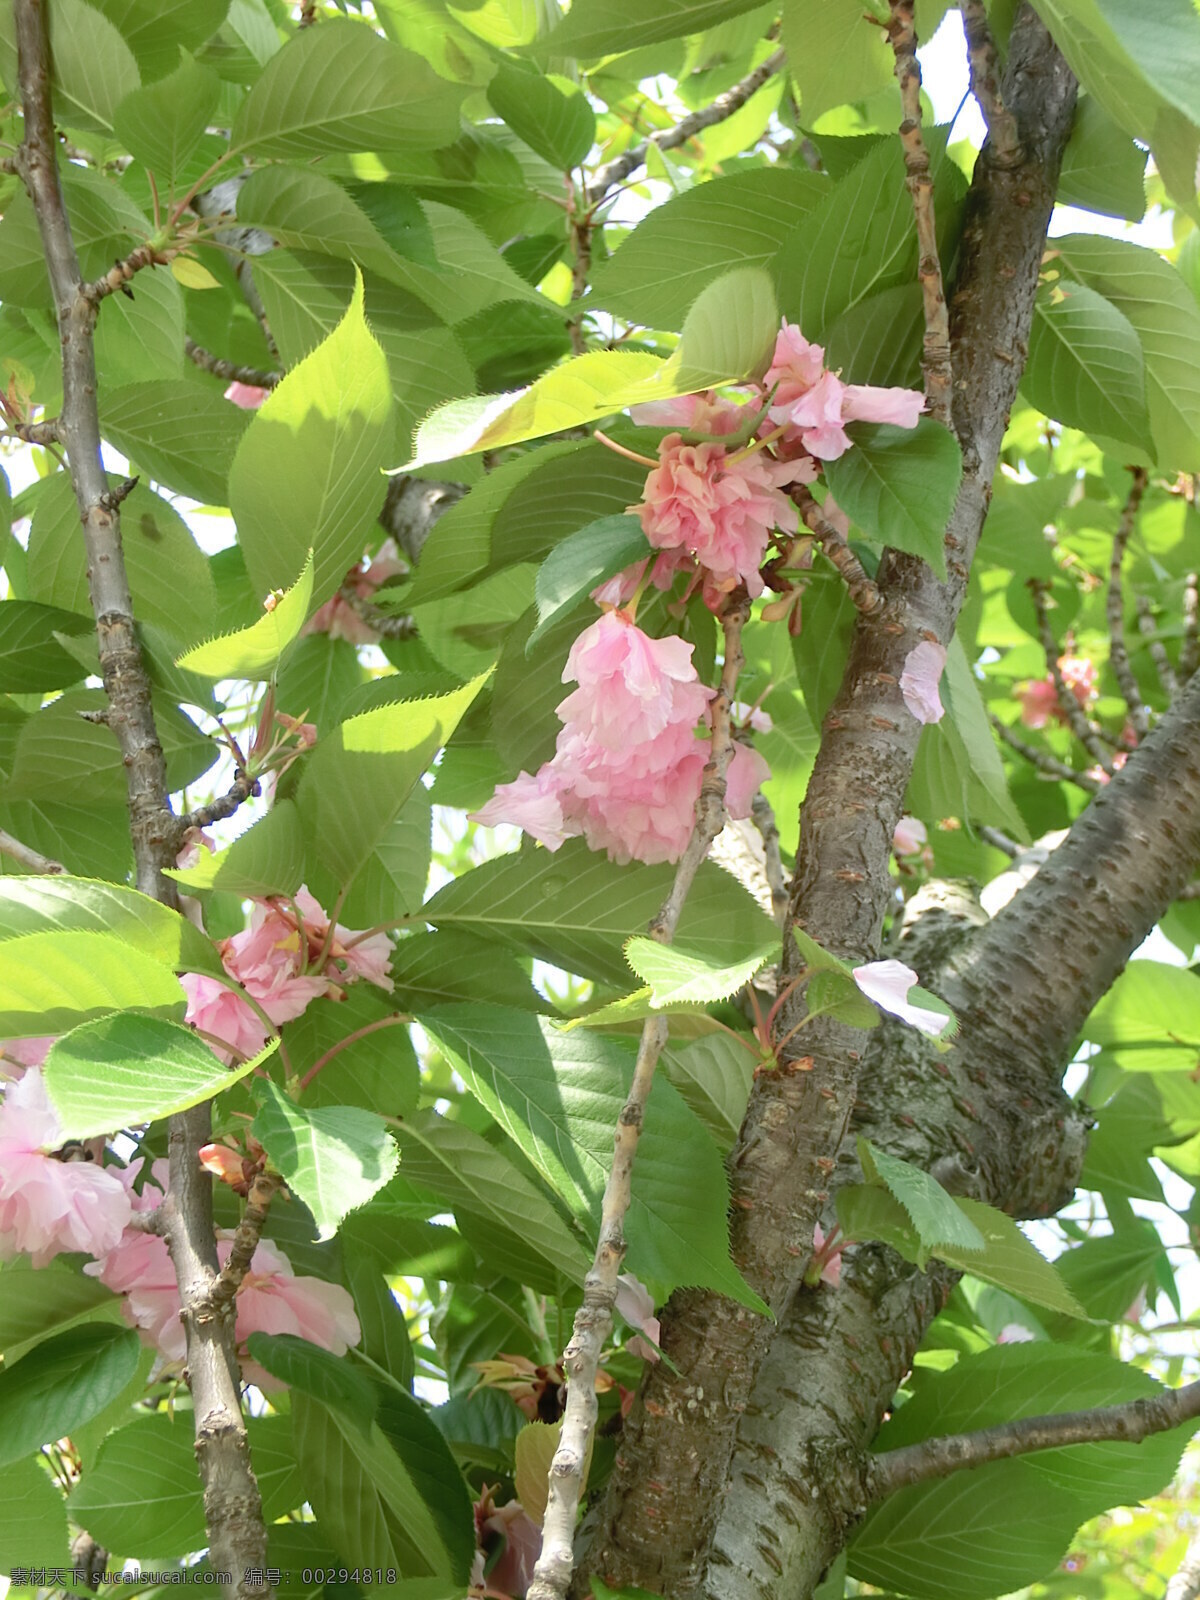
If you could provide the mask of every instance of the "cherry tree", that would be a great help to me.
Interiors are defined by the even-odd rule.
[[[219,1582],[239,1596],[398,1593],[412,1600],[771,1600],[1200,1594],[1187,1443],[1200,1415],[1193,1363],[1200,1038],[1200,582],[1200,21],[1188,0],[992,0],[575,1],[310,0],[14,0],[0,10],[0,774],[0,1567],[21,1594]]]

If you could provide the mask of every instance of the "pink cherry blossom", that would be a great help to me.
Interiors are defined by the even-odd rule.
[[[819,1280],[835,1288],[839,1286],[842,1263],[841,1254],[843,1246],[839,1246],[831,1251],[827,1259],[823,1262]],[[813,1245],[814,1255],[819,1257],[825,1249],[830,1236],[826,1236],[819,1223],[814,1225],[814,1234]],[[835,1226],[832,1234],[837,1236],[839,1229]]]
[[[810,454],[822,460],[836,460],[853,444],[843,425],[853,421],[885,422],[914,428],[925,403],[922,393],[905,389],[845,384],[824,366],[824,349],[807,341],[798,328],[785,322],[777,339],[774,355],[763,381],[768,390],[775,388],[768,414],[774,424],[786,426],[785,441],[798,439]]]
[[[262,406],[271,391],[267,388],[235,381],[230,384],[224,393],[224,398],[241,409],[254,410]]]
[[[892,845],[894,853],[899,856],[915,854],[924,846],[927,840],[927,831],[924,824],[918,818],[907,816],[902,816],[894,831]]]
[[[1040,728],[1050,719],[1063,723],[1067,721],[1059,704],[1055,682],[1051,673],[1044,678],[1027,683],[1018,690],[1017,697],[1022,703],[1021,720],[1027,727]],[[1066,687],[1085,710],[1097,699],[1097,673],[1094,664],[1088,659],[1065,654],[1058,658],[1058,667]]]
[[[749,816],[754,796],[760,788],[770,777],[770,769],[766,761],[759,752],[740,742],[735,742],[731,759],[726,775],[726,808],[730,816],[735,819]]]
[[[926,403],[925,395],[919,391],[895,387],[881,387],[847,384],[844,390],[842,413],[844,421],[860,421],[891,424],[908,429],[915,428]]]
[[[920,723],[939,722],[945,713],[937,689],[947,661],[947,653],[944,647],[934,642],[924,641],[916,646],[906,657],[900,683],[905,705]]]
[[[640,426],[673,428],[685,433],[716,434],[730,434],[738,432],[761,408],[761,402],[755,397],[740,403],[723,397],[710,390],[705,392],[635,406],[630,409],[630,418]]]
[[[56,1041],[56,1036],[39,1036],[0,1041],[0,1081],[14,1081],[23,1076],[27,1069],[41,1067],[50,1048]]]
[[[363,938],[360,931],[336,924],[326,950],[330,923],[328,916],[307,887],[302,885],[294,897],[294,903],[303,920],[304,931],[309,943],[309,960],[315,960],[324,949],[327,962],[333,962],[346,983],[362,978],[390,992],[394,986],[386,971],[393,953],[392,943],[384,931]]]
[[[742,582],[753,596],[764,592],[759,571],[772,527],[791,534],[798,531],[798,511],[778,486],[794,480],[792,466],[778,463],[763,451],[728,453],[721,444],[686,445],[679,434],[669,434],[659,444],[659,464],[647,477],[642,503],[635,508],[650,543],[657,549],[681,548],[695,555],[719,592],[728,592]]]
[[[491,800],[470,816],[470,820],[491,827],[507,823],[516,826],[553,852],[557,850],[572,831],[566,828],[562,804],[563,773],[552,763],[546,763],[535,776],[522,771],[514,782],[498,786]]]
[[[513,1499],[498,1509],[494,1504],[492,1490],[485,1486],[474,1508],[477,1548],[470,1577],[472,1593],[478,1592],[492,1600],[505,1600],[525,1594],[532,1579],[542,1540],[541,1528],[529,1515],[519,1500]],[[496,1537],[504,1540],[504,1548],[485,1577],[484,1570],[488,1556],[494,1554]]]
[[[39,1071],[28,1071],[19,1082],[8,1084],[0,1110],[0,1258],[9,1259],[20,1251],[32,1255],[34,1267],[42,1267],[62,1251],[78,1251],[100,1256],[117,1244],[133,1210],[125,1186],[113,1172],[89,1161],[59,1161],[51,1154],[62,1142],[62,1130]]]
[[[860,991],[881,1009],[900,1018],[929,1037],[939,1038],[950,1023],[945,1014],[907,1002],[909,990],[920,981],[916,972],[898,960],[890,959],[866,964],[854,969],[852,975]]]
[[[740,701],[733,701],[730,706],[730,716],[735,723],[758,732],[767,733],[773,731],[773,721],[769,713],[757,706],[750,706]]]
[[[672,723],[658,736],[619,752],[564,728],[554,761],[564,775],[563,809],[594,850],[604,850],[620,865],[635,859],[649,864],[679,859],[690,835],[709,747],[694,735],[692,720]]]
[[[1102,785],[1106,785],[1111,779],[1111,774],[1098,764],[1085,770],[1085,775]],[[1126,763],[1129,757],[1129,753],[1125,751],[1117,751],[1112,758],[1112,763],[1113,772],[1120,771]]]
[[[1037,1339],[1035,1333],[1023,1324],[1013,1322],[1005,1325],[998,1334],[996,1341],[999,1345],[1029,1342],[1033,1342]]]
[[[398,550],[390,538],[368,562],[361,561],[348,571],[337,593],[324,603],[307,622],[302,630],[304,634],[326,633],[333,639],[341,639],[356,645],[378,642],[379,634],[342,595],[341,590],[348,589],[360,600],[370,600],[377,589],[389,579],[405,572],[406,568],[398,558]]]
[[[243,998],[214,978],[190,973],[181,974],[180,981],[188,1000],[184,1020],[203,1033],[223,1041],[227,1049],[221,1053],[226,1060],[232,1059],[232,1052],[244,1058],[256,1055],[266,1043],[267,1031],[261,1020]]]
[[[671,723],[685,723],[693,728],[703,717],[714,692],[699,683],[691,659],[693,646],[673,635],[654,640],[637,628],[623,612],[608,612],[579,636],[569,654],[562,678],[580,686],[557,707],[561,720],[614,751],[655,738]]]
[[[655,1346],[661,1343],[661,1322],[654,1314],[654,1301],[648,1289],[632,1274],[622,1272],[619,1276],[615,1308],[627,1324],[645,1334],[647,1338],[636,1337],[626,1342],[624,1349],[652,1363],[661,1359]]]

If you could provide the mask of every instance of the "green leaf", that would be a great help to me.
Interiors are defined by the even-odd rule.
[[[254,150],[258,156],[292,158],[392,148],[432,149],[451,143],[458,134],[462,89],[439,77],[423,58],[382,38],[369,26],[334,19],[317,31],[301,31],[273,57],[242,106],[231,133],[233,151]]]
[[[862,424],[853,426],[854,447],[826,466],[827,482],[841,509],[869,540],[924,558],[939,576],[945,578],[943,536],[957,496],[962,470],[962,452],[950,430],[923,416],[914,431],[887,424]]]
[[[158,1015],[183,1017],[185,994],[169,967],[104,933],[57,931],[11,937],[3,946],[4,959],[0,979],[0,1034],[8,1038],[63,1033],[78,1023],[120,1010],[136,1008]]]
[[[35,693],[69,686],[83,676],[82,668],[55,639],[56,632],[74,636],[91,633],[92,626],[87,619],[72,612],[30,601],[9,599],[0,604],[0,693]]]
[[[297,1105],[268,1080],[262,1083],[262,1099],[252,1130],[264,1147],[273,1167],[281,1173],[290,1189],[307,1205],[317,1223],[319,1240],[333,1237],[345,1215],[361,1206],[391,1179],[398,1165],[397,1146],[381,1117],[356,1107],[307,1108]]]
[[[569,840],[556,852],[525,852],[488,861],[443,887],[421,910],[433,926],[469,931],[531,953],[572,971],[620,986],[629,980],[622,947],[631,933],[641,931],[657,913],[674,879],[673,865],[618,867],[588,849],[582,840]],[[778,937],[774,924],[730,875],[708,862],[699,871],[682,916],[675,943],[679,948],[719,964],[730,948],[755,949]]]
[[[298,635],[311,610],[314,549],[310,546],[302,569],[294,584],[275,600],[274,605],[249,627],[211,639],[180,656],[176,663],[179,667],[213,679],[239,677],[262,680],[267,677],[287,647]]]
[[[1053,240],[1056,264],[1061,264],[1073,278],[1104,296],[1132,325],[1142,344],[1151,431],[1159,467],[1188,469],[1200,463],[1200,309],[1177,270],[1154,251],[1123,241],[1076,233]]]
[[[139,88],[140,80],[136,59],[122,35],[101,12],[83,0],[54,0],[48,8],[48,22],[53,68],[53,87],[56,114],[67,126],[87,131],[110,131],[113,126],[115,110],[127,94]]]
[[[1083,285],[1069,281],[1039,290],[1030,342],[1029,357],[1020,384],[1025,397],[1047,415],[1069,427],[1104,435],[1154,454],[1145,394],[1145,367],[1141,344],[1130,320],[1100,295]]]
[[[1165,185],[1174,198],[1194,210],[1196,198],[1196,159],[1200,141],[1200,93],[1197,89],[1196,68],[1200,60],[1200,19],[1187,0],[1148,0],[1134,12],[1117,0],[1038,0],[1036,7],[1081,84],[1128,133],[1150,144]]]
[[[230,1069],[189,1029],[168,1020],[130,1011],[85,1023],[56,1040],[45,1061],[44,1075],[49,1096],[62,1125],[64,1138],[87,1139],[122,1128],[152,1122],[206,1101],[262,1065],[276,1050],[279,1040],[272,1038],[258,1055]]]
[[[856,1242],[879,1241],[888,1245],[909,1262],[916,1264],[922,1254],[921,1241],[907,1211],[889,1190],[871,1183],[845,1186],[837,1191],[836,1206],[838,1221],[847,1240]]]
[[[438,933],[424,932],[410,935],[398,942],[390,969],[395,985],[395,1003],[410,1011],[473,998],[540,1011],[548,1010],[547,1003],[533,988],[528,975],[509,950],[466,932],[452,930]]]
[[[601,517],[557,544],[539,569],[535,585],[538,621],[526,642],[526,655],[554,622],[574,609],[598,585],[649,553],[649,548],[639,519],[626,514]]]
[[[780,166],[716,179],[682,193],[649,212],[609,260],[595,264],[592,290],[598,304],[636,322],[663,329],[680,329],[689,308],[707,285],[731,269],[753,265],[773,271],[785,241],[803,224],[830,189],[827,179]],[[911,232],[911,205],[906,216]]]
[[[1146,208],[1145,185],[1146,152],[1113,120],[1094,97],[1086,94],[1079,99],[1070,138],[1064,154],[1057,195],[1057,201],[1134,222],[1142,220]]]
[[[251,581],[262,591],[293,582],[311,548],[314,565],[311,591],[322,600],[338,586],[348,568],[360,560],[381,501],[378,476],[392,447],[391,392],[386,360],[364,319],[362,279],[359,275],[349,310],[332,334],[279,384],[256,414],[236,453],[230,473],[230,502]]]
[[[200,64],[184,49],[177,69],[154,84],[134,90],[121,101],[114,114],[114,130],[131,154],[157,174],[169,192],[206,131],[216,107],[221,83],[215,72]]]
[[[443,1199],[454,1211],[460,1226],[477,1247],[490,1266],[545,1293],[558,1294],[557,1279],[581,1285],[592,1262],[578,1239],[566,1226],[550,1203],[499,1150],[461,1123],[427,1110],[407,1120],[399,1132],[405,1177]]]
[[[685,1102],[709,1131],[723,1152],[732,1148],[742,1124],[752,1083],[752,1074],[758,1052],[747,1035],[745,1044],[739,1043],[726,1032],[709,1024],[710,1030],[689,1041],[681,1035],[669,1040],[661,1055],[662,1068]]]
[[[117,1312],[119,1300],[95,1278],[83,1275],[63,1257],[54,1258],[42,1268],[34,1268],[28,1256],[20,1255],[0,1266],[0,1349],[7,1360],[14,1359],[21,1346],[34,1345],[65,1330],[83,1318],[91,1318],[103,1305]]]
[[[18,735],[6,798],[61,798],[64,793],[86,793],[94,805],[118,805],[127,798],[128,774],[112,732],[79,714],[107,709],[107,697],[102,689],[72,689],[45,705],[25,722]],[[172,792],[192,784],[212,766],[219,753],[217,745],[160,693],[153,694],[155,724],[166,759],[168,787]]]
[[[539,41],[538,53],[587,58],[628,51],[665,40],[699,32],[725,20],[753,10],[762,0],[658,0],[651,10],[637,0],[576,0],[567,18]]]
[[[273,895],[293,895],[304,879],[305,842],[298,812],[294,801],[284,799],[276,801],[269,811],[225,849],[211,854],[202,851],[196,865],[187,869],[167,869],[167,874],[186,888],[204,890],[216,889],[242,897],[262,898]]]
[[[46,1565],[71,1570],[66,1510],[61,1493],[49,1473],[32,1457],[0,1470],[0,1570],[8,1574],[15,1566]]]
[[[230,10],[229,0],[98,0],[100,8],[121,33],[137,57],[144,81],[158,79],[171,72],[178,62],[180,49],[195,50],[206,42],[221,26]]]
[[[939,1247],[936,1253],[950,1264],[1036,1304],[1072,1317],[1083,1315],[1082,1307],[1057,1270],[1026,1237],[1012,1218],[990,1206],[959,1196],[954,1202],[985,1239],[984,1251],[957,1252],[950,1246]]]
[[[595,135],[595,116],[585,94],[577,85],[503,62],[487,85],[487,97],[493,109],[530,147],[556,167],[568,171],[582,161],[591,148]]]
[[[563,1034],[549,1020],[498,1007],[466,1005],[423,1012],[420,1023],[446,1054],[490,1115],[506,1130],[580,1222],[595,1234],[600,1202],[612,1157],[613,1132],[632,1077],[633,1057],[621,1044],[584,1030]],[[765,1309],[729,1260],[726,1180],[718,1150],[669,1083],[661,1079],[655,1082],[645,1116],[626,1227],[629,1268],[654,1290],[656,1303],[682,1284],[711,1287],[756,1310]]]
[[[684,320],[679,347],[658,378],[658,383],[674,392],[691,392],[733,379],[760,378],[770,363],[778,334],[780,318],[771,275],[761,266],[740,266],[713,280],[700,292]]]
[[[972,1259],[985,1245],[984,1237],[940,1184],[928,1173],[879,1149],[860,1136],[858,1141],[859,1155],[868,1180],[878,1178],[904,1207],[917,1231],[924,1254],[930,1254],[950,1246]]]
[[[291,1386],[297,1457],[318,1520],[341,1555],[364,1566],[391,1566],[406,1575],[434,1574],[464,1582],[475,1550],[471,1504],[462,1476],[440,1432],[419,1403],[397,1385],[369,1380],[355,1366],[295,1337],[255,1333],[249,1341],[252,1356]]]
[[[859,0],[784,0],[782,35],[792,75],[800,95],[800,114],[805,128],[810,130],[824,112],[845,103],[863,101],[893,81],[893,59],[877,27],[867,20]],[[921,37],[929,37],[922,23]]]
[[[0,942],[31,934],[67,931],[105,935],[170,968],[214,974],[224,970],[211,942],[187,918],[136,890],[92,879],[64,876],[0,877]]]
[[[718,965],[647,937],[636,936],[626,941],[625,957],[635,973],[651,986],[653,1010],[673,1005],[702,1005],[728,997],[740,990],[777,950],[778,938],[765,943],[752,953],[735,962],[724,961]]]
[[[67,1499],[72,1517],[108,1549],[132,1552],[142,1559],[178,1556],[205,1548],[206,1540],[202,1486],[196,1470],[194,1420],[191,1411],[178,1408],[172,1417],[163,1411],[115,1430],[102,1444],[95,1463],[84,1473]],[[303,1503],[306,1491],[298,1474],[289,1416],[248,1417],[247,1424],[250,1450],[268,1524]]]
[[[247,415],[207,387],[187,378],[140,383],[110,391],[104,398],[101,420],[103,436],[159,483],[205,503],[225,505],[227,465],[247,424]]]
[[[139,1342],[134,1330],[109,1324],[85,1324],[38,1344],[23,1360],[0,1370],[0,1466],[8,1466],[19,1458],[71,1433],[97,1415],[126,1387],[138,1364]]]
[[[353,1296],[362,1334],[358,1349],[387,1372],[399,1384],[411,1390],[415,1369],[413,1348],[403,1310],[383,1274],[369,1261],[343,1249],[343,1263],[346,1282]]]
[[[1127,1071],[1194,1071],[1200,1063],[1200,977],[1187,969],[1139,958],[1131,962],[1094,1008],[1083,1027],[1084,1037],[1111,1050],[1115,1060]]]
[[[302,1016],[285,1025],[282,1039],[294,1072],[301,1077],[328,1056],[317,1075],[302,1092],[305,1107],[355,1106],[400,1117],[414,1111],[419,1097],[420,1070],[405,1023],[397,1019],[394,999],[374,985],[364,982],[348,986],[345,999],[334,1004],[311,1004]],[[375,1023],[374,1031],[364,1032]]]

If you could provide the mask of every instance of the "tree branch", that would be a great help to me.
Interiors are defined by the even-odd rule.
[[[929,415],[947,427],[952,427],[952,378],[950,332],[936,232],[933,178],[921,128],[921,78],[914,22],[914,0],[889,0],[891,14],[886,33],[895,57],[895,73],[900,89],[903,113],[900,129],[908,187],[913,205],[919,249],[918,274],[923,296],[925,325],[924,356],[925,390]]]
[[[874,581],[869,577],[842,534],[827,516],[806,485],[792,485],[789,493],[806,526],[819,542],[826,556],[842,576],[851,600],[859,612],[868,615],[878,611],[883,603],[883,597]]]
[[[26,845],[4,830],[0,828],[0,854],[6,855],[13,859],[28,872],[40,874],[64,874],[67,870],[62,863],[47,857]]]
[[[787,882],[780,851],[780,835],[773,810],[765,795],[759,791],[754,796],[751,809],[751,818],[762,838],[765,861],[765,872],[771,898],[772,910],[777,922],[782,923],[786,914],[788,903]]]
[[[276,371],[268,371],[240,365],[216,356],[188,337],[185,341],[185,353],[195,365],[227,383],[235,382],[268,390],[272,389],[282,381],[283,373]]]
[[[1185,585],[1183,612],[1184,626],[1183,642],[1180,650],[1179,671],[1180,679],[1185,682],[1191,677],[1200,665],[1200,575],[1195,572],[1188,574]]]
[[[1146,642],[1148,651],[1154,664],[1161,687],[1169,699],[1173,699],[1179,692],[1179,682],[1162,641],[1157,636],[1157,630],[1149,598],[1140,594],[1135,599],[1139,630]]]
[[[1128,710],[1131,725],[1140,739],[1149,731],[1150,719],[1130,664],[1124,636],[1124,595],[1122,583],[1122,566],[1125,553],[1148,481],[1146,469],[1136,467],[1131,469],[1131,485],[1114,538],[1110,566],[1106,608],[1110,640],[1110,661]]]
[[[201,829],[215,822],[232,816],[247,800],[261,793],[259,781],[251,778],[244,772],[238,771],[231,786],[225,794],[198,808],[179,817],[176,821],[176,837],[178,842],[190,829]]]
[[[1100,737],[1097,729],[1066,682],[1059,661],[1059,646],[1053,635],[1049,620],[1047,601],[1047,585],[1032,579],[1028,586],[1032,597],[1040,638],[1060,710],[1078,740],[1095,759],[1105,773],[1111,774],[1113,770],[1112,755]]]
[[[137,273],[147,267],[154,267],[169,263],[171,256],[145,242],[138,246],[125,257],[117,260],[112,268],[96,280],[81,284],[79,294],[95,308],[101,301],[119,290],[133,297],[127,285]]]
[[[569,1381],[560,1437],[549,1471],[549,1495],[543,1523],[542,1547],[526,1600],[565,1600],[574,1567],[573,1541],[584,1473],[597,1416],[595,1382],[601,1353],[611,1328],[621,1266],[626,1249],[623,1227],[630,1203],[633,1166],[655,1068],[668,1036],[667,1017],[655,1014],[644,1022],[632,1083],[616,1127],[613,1163],[603,1195],[599,1240],[563,1363]],[[678,864],[670,892],[648,929],[649,938],[670,945],[685,901],[697,872],[725,823],[725,776],[735,748],[729,711],[743,660],[741,632],[749,612],[749,599],[743,589],[731,598],[723,615],[724,659],[719,689],[711,707],[712,725],[711,756],[704,773],[692,834]]]
[[[738,83],[708,106],[690,114],[673,127],[651,135],[646,141],[606,164],[597,171],[587,189],[587,200],[590,207],[598,206],[611,190],[644,164],[651,147],[666,150],[679,147],[704,130],[732,117],[768,80],[782,69],[786,59],[784,49],[779,49]]]
[[[1167,1585],[1163,1600],[1196,1600],[1200,1595],[1200,1532],[1194,1534],[1189,1544],[1182,1563]]]
[[[1015,731],[993,714],[989,714],[989,720],[1000,738],[1027,761],[1049,777],[1062,781],[1067,781],[1092,794],[1098,793],[1103,786],[1099,781],[1061,762],[1049,752],[1028,743],[1020,738]]]
[[[249,1188],[244,1211],[235,1233],[232,1251],[211,1290],[211,1300],[214,1307],[223,1308],[231,1305],[245,1277],[260,1242],[272,1199],[283,1186],[282,1177],[261,1170],[255,1176]]]
[[[964,1434],[939,1437],[879,1454],[870,1463],[867,1478],[867,1497],[876,1502],[903,1488],[992,1462],[1038,1451],[1087,1443],[1111,1441],[1136,1442],[1200,1418],[1200,1381],[1178,1389],[1166,1389],[1156,1396],[1089,1410],[1030,1417]]]
[[[96,623],[100,669],[108,699],[107,724],[116,738],[126,770],[137,887],[169,907],[176,904],[174,885],[162,873],[172,862],[177,823],[169,807],[165,762],[154,721],[149,681],[138,643],[120,536],[119,494],[111,493],[102,461],[93,337],[98,307],[84,286],[59,182],[50,88],[50,65],[42,0],[13,0],[25,134],[15,160],[37,218],[57,314],[62,353],[63,402],[57,434],[66,450],[87,549],[90,596]],[[199,1167],[196,1152],[209,1138],[210,1108],[206,1103],[169,1119],[171,1229],[169,1239],[180,1288],[211,1561],[216,1570],[230,1573],[238,1600],[271,1594],[270,1585],[246,1578],[248,1568],[266,1569],[266,1534],[242,1416],[231,1318],[217,1315],[208,1296],[218,1271],[210,1183]]]
[[[978,830],[981,839],[986,843],[1014,859],[1020,856],[1026,848],[1006,835],[1000,830],[986,825],[981,825]]]
[[[967,46],[971,89],[986,124],[997,161],[1006,163],[1019,159],[1020,149],[1016,120],[1005,107],[999,81],[998,55],[990,29],[984,0],[961,0],[960,7]]]

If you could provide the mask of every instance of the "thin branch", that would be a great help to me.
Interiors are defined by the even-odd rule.
[[[1005,107],[1000,88],[998,55],[990,29],[984,0],[961,0],[960,6],[967,46],[971,89],[987,126],[994,156],[1000,166],[1011,164],[1020,159],[1020,143],[1016,120]]]
[[[1200,1531],[1192,1536],[1182,1563],[1167,1585],[1163,1600],[1196,1600],[1200,1595]]]
[[[1006,724],[993,714],[990,719],[996,732],[1010,747],[1044,774],[1057,780],[1070,782],[1092,794],[1098,793],[1103,786],[1100,782],[1058,760],[1048,752],[1025,742]]]
[[[59,426],[57,417],[32,423],[23,421],[11,416],[1,416],[0,421],[0,431],[26,443],[49,447],[59,442]]]
[[[982,825],[977,829],[982,840],[994,848],[1015,859],[1023,853],[1026,847],[1013,840],[1000,830],[987,825]]]
[[[234,382],[269,390],[282,381],[283,374],[276,371],[269,371],[241,365],[216,356],[190,338],[185,338],[185,353],[195,365],[227,383]]]
[[[1162,642],[1157,636],[1157,627],[1153,616],[1151,604],[1147,597],[1139,595],[1135,600],[1139,630],[1146,641],[1148,651],[1154,664],[1161,686],[1168,699],[1174,699],[1179,693],[1179,681]]]
[[[246,1275],[259,1244],[271,1202],[276,1192],[283,1187],[282,1177],[261,1170],[254,1178],[249,1188],[243,1215],[235,1232],[232,1251],[210,1292],[212,1304],[221,1309],[231,1305]]]
[[[407,614],[393,614],[385,611],[357,593],[351,585],[345,585],[339,591],[339,598],[367,625],[383,638],[394,640],[402,640],[416,637],[418,630],[414,617]]]
[[[661,151],[679,147],[704,130],[733,116],[773,76],[781,70],[785,62],[785,53],[782,47],[710,105],[690,114],[673,127],[650,135],[646,142],[631,149],[599,169],[588,186],[587,201],[593,207],[599,205],[610,191],[645,163],[651,146]]]
[[[117,260],[109,271],[97,279],[80,285],[80,295],[93,307],[98,306],[101,301],[119,290],[132,298],[132,292],[127,285],[137,273],[145,268],[168,264],[171,256],[147,243],[138,246],[125,257]]]
[[[584,1471],[597,1418],[595,1381],[602,1349],[611,1329],[619,1275],[626,1248],[623,1223],[630,1204],[633,1165],[657,1060],[668,1036],[668,1020],[660,1014],[645,1020],[632,1083],[615,1132],[613,1165],[604,1192],[598,1246],[562,1362],[569,1381],[559,1443],[551,1464],[541,1550],[526,1600],[565,1600],[574,1567],[573,1544]],[[741,632],[749,612],[749,599],[743,589],[730,599],[723,617],[724,659],[719,690],[712,704],[711,758],[705,769],[692,833],[678,864],[670,893],[647,930],[651,939],[670,945],[691,884],[725,822],[726,773],[735,747],[729,711],[743,659]]]
[[[770,892],[773,913],[777,922],[782,925],[789,901],[786,873],[781,859],[780,836],[773,809],[766,797],[760,791],[755,794],[751,808],[751,819],[762,837],[765,860],[765,872]]]
[[[1186,578],[1183,609],[1184,631],[1179,662],[1179,677],[1182,682],[1187,682],[1200,665],[1200,576],[1193,571]]]
[[[52,875],[64,874],[67,870],[62,863],[47,857],[26,845],[4,830],[0,828],[0,854],[9,856],[27,871],[32,873]]]
[[[912,199],[919,250],[918,274],[924,301],[925,332],[923,365],[928,412],[937,421],[952,429],[952,381],[949,321],[936,234],[933,182],[929,157],[921,132],[921,79],[914,22],[914,0],[889,0],[891,14],[886,33],[895,57],[895,74],[900,87],[903,115],[899,131],[903,147],[908,189]]]
[[[1032,580],[1029,585],[1037,620],[1039,634],[1050,675],[1053,681],[1059,706],[1073,733],[1106,773],[1111,774],[1113,770],[1112,757],[1097,729],[1066,682],[1059,661],[1059,647],[1053,636],[1048,614],[1046,585]]]
[[[845,538],[829,519],[806,485],[798,484],[790,488],[789,493],[806,526],[820,543],[826,556],[837,569],[845,582],[849,596],[858,611],[866,616],[879,610],[884,601],[879,589],[850,549]]]
[[[1113,540],[1106,605],[1110,642],[1110,662],[1129,712],[1130,722],[1139,739],[1149,732],[1150,719],[1130,664],[1124,636],[1124,594],[1122,584],[1122,567],[1125,551],[1136,522],[1138,512],[1148,481],[1148,475],[1144,467],[1131,468],[1131,486]]]
[[[1200,1381],[1178,1389],[1167,1389],[1155,1396],[1090,1410],[1031,1417],[964,1434],[939,1437],[879,1454],[869,1464],[867,1494],[872,1501],[880,1500],[902,1488],[995,1461],[1034,1452],[1092,1442],[1117,1441],[1135,1443],[1200,1417]]]
[[[203,828],[212,823],[232,816],[247,799],[258,796],[261,792],[259,780],[250,778],[245,772],[238,771],[232,784],[226,794],[215,799],[209,803],[179,817],[176,822],[176,833],[180,837],[192,828]]]
[[[108,699],[107,724],[115,736],[126,771],[137,888],[166,906],[177,904],[174,885],[162,872],[172,862],[177,823],[170,810],[164,756],[155,725],[148,675],[138,642],[120,536],[120,490],[111,492],[102,460],[93,338],[98,306],[84,285],[59,182],[43,0],[13,0],[24,133],[16,162],[35,213],[56,308],[62,356],[63,402],[57,434],[66,451],[83,530],[101,673]],[[179,1285],[211,1563],[216,1571],[230,1574],[236,1600],[272,1595],[271,1586],[256,1576],[266,1569],[266,1531],[242,1414],[232,1315],[220,1313],[209,1296],[218,1270],[210,1181],[199,1166],[197,1151],[210,1138],[211,1110],[207,1102],[169,1118],[170,1177],[164,1222]]]

